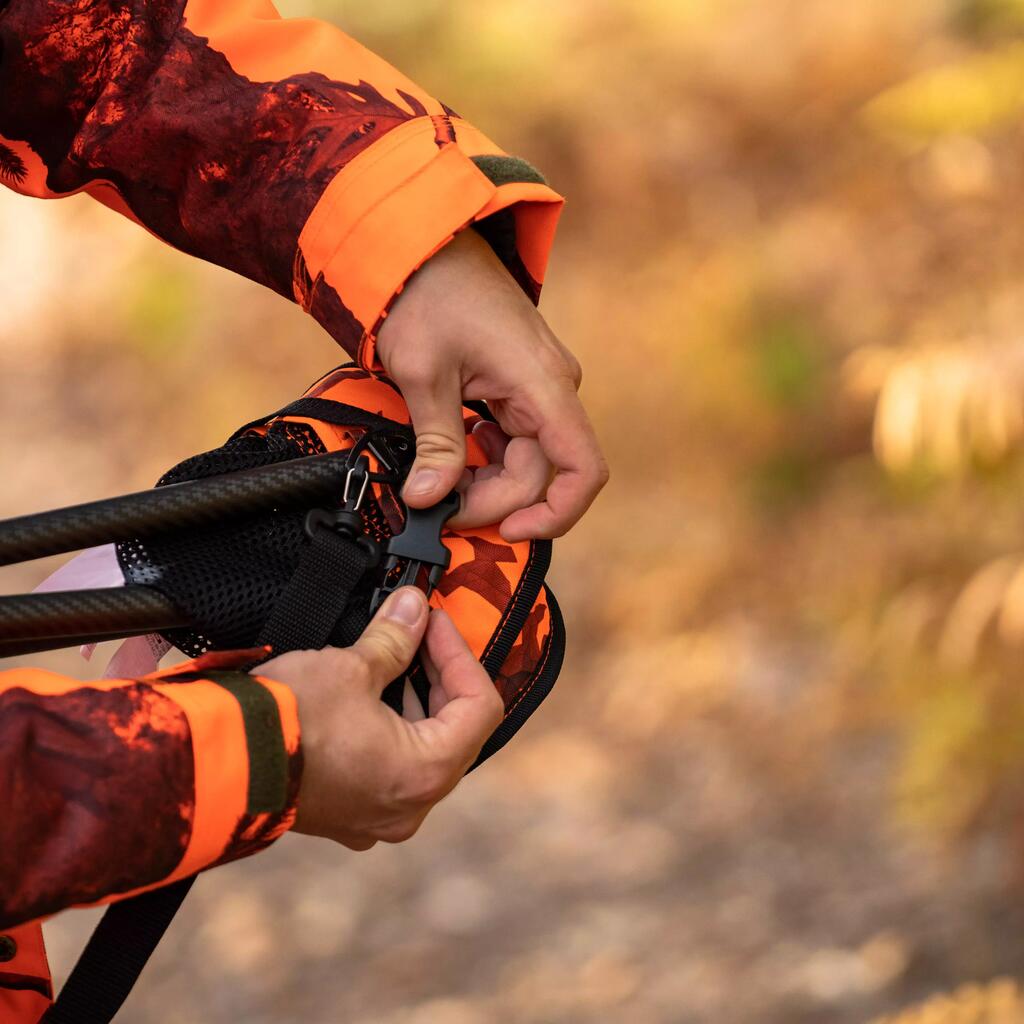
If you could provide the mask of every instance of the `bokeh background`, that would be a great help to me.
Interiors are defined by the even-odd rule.
[[[570,625],[570,653],[558,688],[524,733],[440,807],[413,842],[358,855],[299,837],[203,877],[122,1016],[142,1024],[269,1022],[420,1024],[966,1022],[1022,1022],[1024,999],[1014,979],[1024,968],[1024,221],[1024,2],[1020,0],[518,0],[286,0],[285,13],[331,18],[543,171],[570,198],[541,309],[585,365],[584,393],[613,467],[613,481],[580,528],[557,545],[553,581]],[[282,404],[343,357],[327,336],[288,303],[224,271],[188,260],[84,198],[45,204],[2,193],[0,209],[0,514],[10,515],[148,486],[170,463],[221,441],[239,423]],[[58,979],[66,975],[97,914],[76,910],[46,926]],[[6,593],[31,588],[54,560],[0,573]],[[64,651],[31,660],[87,678],[101,668]]]

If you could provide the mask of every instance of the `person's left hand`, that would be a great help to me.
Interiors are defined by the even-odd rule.
[[[400,842],[412,837],[432,808],[458,783],[502,718],[503,704],[487,673],[466,645],[451,619],[442,610],[429,611],[424,593],[408,585],[390,595],[354,646],[288,652],[258,666],[254,674],[289,686],[296,698],[304,763],[294,831],[330,838],[355,850],[369,850],[377,841]],[[379,699],[391,680],[404,674],[422,642],[421,659],[430,683],[429,716],[410,723]]]

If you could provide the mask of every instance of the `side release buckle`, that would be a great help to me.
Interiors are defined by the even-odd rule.
[[[422,570],[427,569],[424,591],[429,598],[450,563],[451,553],[440,540],[445,523],[460,509],[461,497],[457,491],[452,491],[438,503],[426,509],[406,508],[406,523],[402,532],[391,537],[386,546],[387,559],[384,566],[383,582],[374,592],[371,604],[371,614],[376,611],[390,593],[402,586],[417,584]],[[403,561],[405,565],[398,571]]]

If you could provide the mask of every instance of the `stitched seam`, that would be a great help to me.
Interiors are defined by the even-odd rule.
[[[525,584],[528,572],[535,558],[536,544],[531,540],[529,557],[524,565],[516,588],[511,596],[501,620],[495,629],[487,646],[480,656],[481,663],[487,658],[497,641],[512,612],[517,600]]]
[[[543,673],[545,667],[550,658],[551,649],[553,645],[554,630],[552,628],[547,635],[543,657],[532,675],[532,681],[520,690],[514,703],[509,707],[504,716],[503,721],[509,717],[536,685]]]

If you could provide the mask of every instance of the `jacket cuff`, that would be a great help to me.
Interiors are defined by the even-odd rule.
[[[270,844],[293,824],[301,775],[300,729],[295,699],[291,689],[279,683],[240,671],[204,670],[198,679],[192,672],[195,662],[147,677],[153,688],[174,702],[184,713],[190,730],[194,763],[194,814],[189,842],[181,862],[161,886],[208,867],[245,856]]]
[[[444,136],[436,118],[420,117],[400,125],[348,163],[329,183],[299,235],[295,280],[295,299],[351,351],[365,370],[380,370],[375,351],[376,336],[388,309],[413,272],[463,228],[508,209],[512,211],[514,242],[514,277],[538,295],[563,200],[533,171],[524,175],[508,174],[512,166],[530,167],[503,154],[486,137],[458,118],[447,123],[458,142]],[[508,266],[510,253],[498,251]],[[323,291],[332,295],[332,301],[324,301]]]

